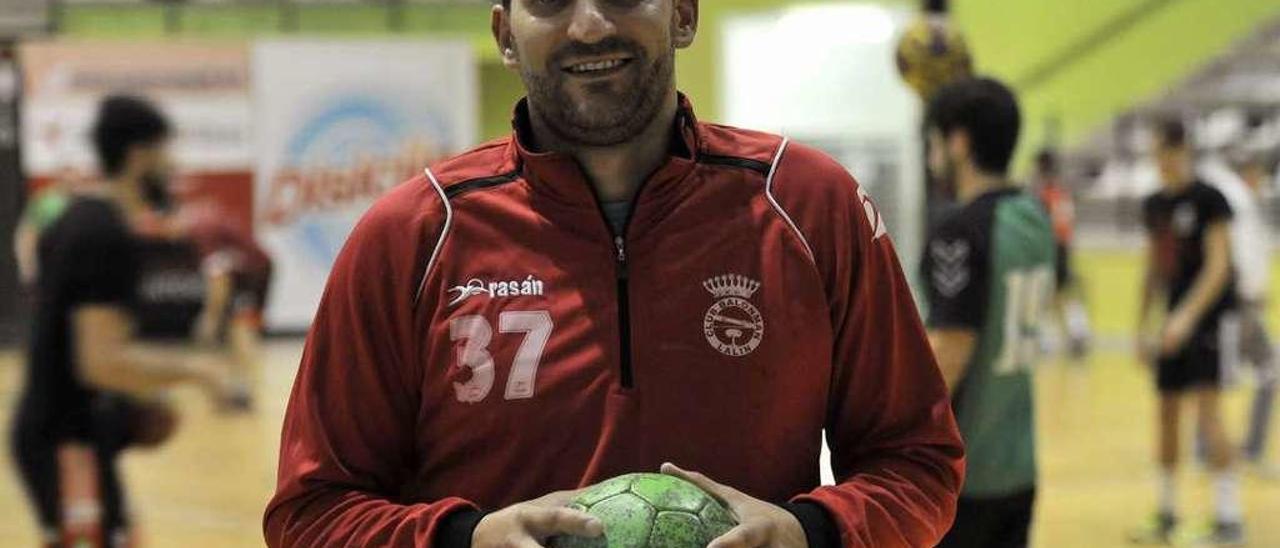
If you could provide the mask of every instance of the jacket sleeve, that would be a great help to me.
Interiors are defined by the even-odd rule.
[[[405,485],[411,484],[421,377],[415,358],[413,299],[427,257],[419,248],[435,242],[440,229],[407,204],[416,204],[419,210],[440,209],[423,206],[430,193],[413,194],[412,185],[429,185],[419,180],[409,182],[378,203],[354,229],[332,270],[307,341],[284,418],[278,469],[277,489],[266,510],[263,524],[268,546],[432,546],[449,527],[446,518],[477,514],[471,502],[455,498],[419,502],[402,498]]]
[[[834,333],[833,366],[825,435],[832,451],[832,465],[837,484],[819,488],[792,500],[800,506],[818,505],[835,526],[817,527],[799,511],[812,545],[820,544],[814,530],[826,528],[846,547],[934,546],[949,529],[953,521],[964,468],[964,450],[944,382],[939,371],[916,306],[877,207],[843,168],[822,154],[797,144],[782,157],[776,189],[796,212],[798,228],[810,244],[818,270],[825,279]]]

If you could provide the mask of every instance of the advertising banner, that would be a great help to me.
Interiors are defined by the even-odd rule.
[[[313,41],[283,40],[256,43],[252,58],[256,161],[255,180],[256,233],[275,261],[275,275],[265,320],[269,328],[288,331],[305,329],[310,323],[331,266],[353,225],[380,194],[421,173],[429,163],[473,145],[477,137],[477,72],[474,53],[465,43],[410,41]]]

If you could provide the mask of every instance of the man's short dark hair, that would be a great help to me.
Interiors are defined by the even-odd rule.
[[[109,177],[117,176],[123,168],[126,157],[131,147],[138,145],[146,146],[156,144],[168,137],[171,129],[167,119],[156,107],[146,100],[138,97],[123,95],[114,95],[106,98],[100,103],[95,123],[91,131],[93,145],[104,174]]]
[[[1187,144],[1188,138],[1186,127],[1180,119],[1176,118],[1168,118],[1158,122],[1156,130],[1159,143],[1163,146],[1173,148],[1182,148]]]
[[[1021,120],[1018,104],[1014,94],[1003,84],[992,78],[972,78],[950,84],[937,92],[929,107],[927,119],[931,127],[937,128],[945,137],[958,130],[964,130],[969,136],[971,154],[977,167],[984,172],[1003,175],[1007,172],[1019,136]]]

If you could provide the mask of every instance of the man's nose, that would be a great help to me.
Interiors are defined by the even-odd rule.
[[[568,33],[570,39],[578,42],[590,44],[597,43],[614,34],[616,30],[614,23],[610,20],[606,11],[599,0],[579,0],[574,6]]]

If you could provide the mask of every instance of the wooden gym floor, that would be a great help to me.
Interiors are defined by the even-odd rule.
[[[1125,531],[1145,518],[1152,506],[1151,458],[1154,400],[1145,373],[1122,352],[1106,351],[1081,368],[1049,363],[1037,376],[1042,482],[1035,527],[1035,545],[1042,547],[1122,546]],[[258,405],[254,414],[230,417],[213,414],[202,394],[188,389],[176,393],[184,420],[175,438],[158,452],[132,453],[125,458],[125,475],[146,546],[224,547],[261,545],[260,520],[263,506],[272,491],[280,421],[300,351],[299,341],[268,342],[256,396]],[[1250,546],[1271,547],[1280,545],[1280,485],[1246,475],[1244,489]],[[6,449],[0,476],[0,546],[35,546],[35,530]],[[0,418],[7,427],[21,379],[19,355],[0,355]],[[1201,472],[1190,468],[1182,474],[1183,498],[1189,518],[1208,516],[1207,481]],[[1234,432],[1241,430],[1246,399],[1239,390],[1228,401]]]
[[[1154,505],[1153,462],[1155,400],[1148,372],[1135,363],[1129,350],[1137,298],[1133,289],[1140,272],[1139,256],[1130,250],[1092,250],[1078,254],[1077,266],[1087,288],[1096,330],[1107,334],[1102,349],[1082,367],[1049,362],[1036,375],[1041,479],[1034,533],[1034,547],[1087,548],[1125,546],[1125,533],[1148,517]],[[125,476],[145,546],[226,547],[262,546],[260,521],[263,508],[273,489],[280,422],[301,351],[301,341],[268,341],[256,389],[257,410],[252,415],[228,417],[214,414],[201,394],[191,389],[175,394],[184,420],[173,441],[156,452],[130,454],[125,459]],[[7,427],[21,379],[20,355],[0,353],[0,422],[5,428],[5,448],[0,453],[0,536],[0,547],[36,545],[31,516],[9,461]],[[1280,481],[1267,482],[1246,474],[1243,487],[1249,547],[1280,547]],[[1181,501],[1187,520],[1210,517],[1208,480],[1201,470],[1185,466],[1181,475]],[[1226,401],[1230,429],[1237,438],[1243,431],[1249,386],[1234,391]],[[1273,423],[1271,459],[1280,464],[1280,416]],[[1273,295],[1280,295],[1280,259],[1273,270]],[[1271,326],[1280,326],[1280,306],[1271,306]]]

